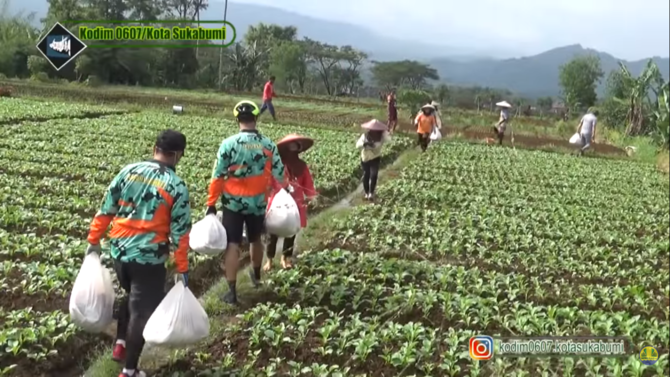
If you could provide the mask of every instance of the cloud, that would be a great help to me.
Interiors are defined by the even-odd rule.
[[[425,0],[421,2],[400,0],[339,0],[335,2],[307,0],[236,0],[240,2],[247,2],[277,7],[312,17],[343,21],[365,26],[381,34],[410,40],[431,39],[440,44],[484,50],[488,49],[518,51],[528,54],[533,54],[564,45],[577,44],[607,52],[624,59],[640,59],[655,55],[670,56],[670,2],[666,0],[573,0],[548,1],[528,0]]]

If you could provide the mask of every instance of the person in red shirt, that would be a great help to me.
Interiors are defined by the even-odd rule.
[[[394,133],[398,124],[398,114],[396,104],[396,95],[395,90],[392,90],[387,97],[388,113],[388,130],[390,134]]]
[[[268,110],[273,118],[274,122],[276,119],[275,110],[272,101],[272,99],[277,96],[275,95],[273,84],[274,86],[275,76],[270,76],[269,80],[264,86],[262,102],[262,106],[260,110],[260,114],[263,114],[264,110]]]
[[[301,224],[302,229],[307,226],[307,206],[317,195],[309,168],[305,161],[300,158],[299,154],[311,148],[314,142],[313,139],[296,134],[290,134],[277,143],[278,150],[283,163],[285,167],[285,186],[283,187],[275,180],[274,185],[275,193],[282,189],[288,190],[296,202],[300,212]],[[292,268],[292,259],[295,237],[296,236],[284,239],[281,263],[282,268],[287,269]],[[270,241],[266,250],[267,260],[264,270],[268,271],[272,269],[272,262],[276,252],[278,237],[274,235],[270,235]]]

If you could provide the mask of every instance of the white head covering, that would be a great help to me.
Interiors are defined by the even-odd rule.
[[[496,106],[506,108],[510,108],[512,107],[509,103],[505,101],[503,101],[496,103]]]

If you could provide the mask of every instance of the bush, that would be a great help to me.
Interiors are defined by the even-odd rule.
[[[38,72],[34,74],[29,78],[33,81],[42,82],[44,83],[52,81],[51,80],[46,72]]]
[[[97,76],[93,75],[89,75],[85,82],[85,85],[91,87],[99,87],[102,83],[100,79]]]
[[[560,120],[557,124],[557,130],[560,135],[563,136],[569,137],[573,135],[576,129],[576,125],[569,121],[567,122],[563,120]]]

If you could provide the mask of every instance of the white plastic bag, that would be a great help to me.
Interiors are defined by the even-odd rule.
[[[115,296],[111,276],[108,270],[102,265],[100,257],[97,253],[90,253],[85,257],[81,268],[75,280],[70,298],[69,307],[69,312],[73,323],[86,331],[97,333],[106,330],[113,320],[113,308]]]
[[[285,238],[294,237],[300,230],[301,222],[299,209],[295,201],[291,195],[282,189],[276,194],[268,205],[265,220],[266,229],[269,234]]]
[[[143,336],[147,344],[165,347],[180,347],[195,344],[209,335],[209,320],[205,311],[191,291],[179,280],[162,301],[148,320],[143,332]]]
[[[434,127],[433,130],[430,135],[430,140],[433,141],[437,141],[441,139],[442,137],[440,130],[436,127]]]
[[[575,133],[569,140],[569,143],[575,145],[582,145],[582,139],[580,134],[579,133]]]
[[[227,235],[225,229],[215,214],[205,216],[201,221],[195,223],[192,228],[190,234],[189,247],[195,251],[207,255],[217,255],[222,253],[227,247]]]

